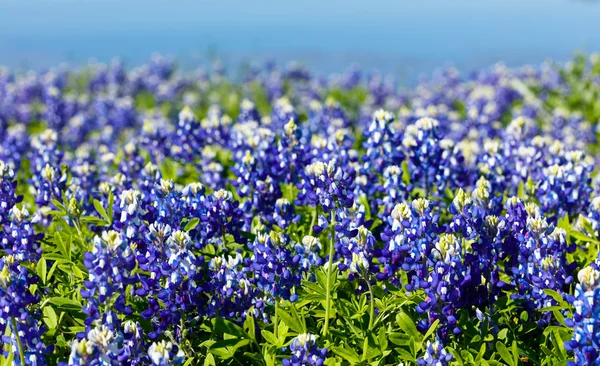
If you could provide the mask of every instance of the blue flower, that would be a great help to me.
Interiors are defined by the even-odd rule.
[[[316,342],[317,336],[307,333],[303,333],[295,337],[291,342],[289,347],[292,354],[292,358],[286,358],[281,361],[284,366],[307,366],[309,365],[322,366],[325,360],[328,352],[326,348],[319,348]]]

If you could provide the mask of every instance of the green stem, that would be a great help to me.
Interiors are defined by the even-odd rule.
[[[315,210],[313,212],[312,218],[309,230],[309,234],[308,235],[312,236],[313,232],[313,227],[315,224],[317,218],[318,206],[315,206]]]
[[[12,325],[14,329],[14,333],[17,341],[17,343],[19,354],[21,365],[25,365],[25,359],[23,347],[19,334],[16,322],[14,318],[15,317],[11,318]]]
[[[275,297],[275,307],[274,326],[274,332],[273,332],[276,338],[278,339],[278,302],[279,302],[277,297]]]
[[[86,242],[83,235],[81,228],[80,222],[79,221],[79,217],[72,221],[74,221],[74,225],[76,229],[80,240],[82,245],[82,247],[86,247]],[[92,251],[93,248],[88,248],[87,247],[88,251]]]
[[[333,261],[335,242],[335,214],[332,210],[331,219],[331,223],[332,233],[331,242],[329,250],[329,255],[327,272],[326,287],[326,306],[325,321],[323,331],[323,335],[326,336],[328,335],[329,320],[330,316],[331,298],[331,277],[333,265]]]
[[[368,330],[372,330],[374,323],[374,315],[375,317],[374,310],[374,296],[371,284],[365,273],[363,277],[368,287],[370,298],[370,309],[369,326]]]

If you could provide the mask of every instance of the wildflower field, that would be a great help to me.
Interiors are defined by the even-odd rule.
[[[139,68],[126,68],[119,62],[37,72],[0,70],[0,303],[1,365],[507,365],[600,365],[600,182],[597,165],[600,160],[600,56],[576,56],[571,62],[510,69],[499,65],[466,76],[446,67],[412,88],[400,89],[392,79],[354,67],[324,78],[295,63],[283,68],[271,63],[250,67],[233,79],[219,65],[197,73],[181,73],[172,59],[155,57]]]

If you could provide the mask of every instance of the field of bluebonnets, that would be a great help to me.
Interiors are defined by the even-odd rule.
[[[194,364],[269,365],[598,365],[600,346],[600,184],[595,167],[599,160],[600,56],[578,57],[568,63],[510,69],[499,65],[467,76],[447,67],[412,89],[399,90],[391,79],[355,68],[321,79],[297,64],[282,69],[272,64],[249,67],[240,79],[229,79],[220,66],[192,74],[177,72],[171,59],[155,57],[142,67],[126,69],[119,63],[27,73],[0,70],[0,301],[3,365],[147,365]]]

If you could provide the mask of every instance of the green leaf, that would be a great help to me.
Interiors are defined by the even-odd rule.
[[[327,275],[325,271],[321,268],[316,271],[316,277],[317,281],[321,288],[325,289],[327,286]]]
[[[107,211],[108,217],[112,218],[113,216],[113,215],[114,195],[112,191],[108,193],[108,204],[107,208],[108,212]],[[112,222],[111,220],[110,222]]]
[[[552,312],[554,316],[558,321],[561,325],[566,326],[565,319],[561,312],[558,310],[553,310]]]
[[[267,342],[280,348],[282,347],[282,345],[272,332],[266,330],[262,330],[261,333],[261,334],[263,337]]]
[[[81,216],[80,219],[82,223],[87,224],[92,224],[98,226],[107,226],[108,223],[103,219],[98,218],[93,216]]]
[[[295,316],[289,314],[281,309],[279,309],[278,315],[285,324],[289,326],[289,328],[298,333],[303,333],[304,331],[304,327],[297,315]]]
[[[252,312],[253,311],[249,310],[245,321],[244,322],[244,329],[250,337],[254,340],[255,340],[256,334],[256,330],[255,325],[254,318],[251,314]]]
[[[313,282],[307,281],[302,281],[302,286],[307,288],[312,291],[320,295],[326,296],[325,295],[325,291],[322,287],[317,284]]]
[[[288,325],[283,322],[279,322],[278,329],[277,333],[279,338],[279,343],[283,345],[285,342],[286,336],[287,338],[289,328]]]
[[[43,308],[43,316],[44,314],[43,320],[46,325],[47,325],[49,329],[54,329],[56,328],[58,323],[58,319],[56,313],[52,307],[51,306],[47,306]]]
[[[216,318],[212,320],[213,326],[213,333],[220,334],[228,334],[242,338],[250,338],[246,332],[241,328],[235,324],[228,320],[220,318]]]
[[[67,211],[67,210],[58,200],[54,199],[50,201],[55,205],[53,206],[57,207],[61,212],[62,210],[63,215],[65,215]]]
[[[404,160],[401,164],[402,170],[403,171],[402,178],[403,182],[405,185],[409,185],[411,180],[409,167],[407,162],[405,161]]]
[[[436,330],[438,325],[439,325],[439,319],[436,319],[433,324],[432,324],[423,338],[423,340],[427,340],[435,331]]]
[[[415,339],[422,340],[422,335],[417,329],[414,323],[410,317],[405,313],[402,312],[397,315],[396,320],[398,324],[403,331],[410,336]]]
[[[557,227],[563,229],[568,233],[570,232],[571,228],[568,215],[565,215],[559,219],[557,223]]]
[[[50,269],[50,270],[47,275],[47,280],[50,280],[59,263],[58,261],[55,261]]]
[[[47,266],[46,259],[42,258],[38,261],[36,268],[37,272],[37,274],[40,278],[42,282],[42,283],[46,284]]]
[[[461,366],[464,365],[464,362],[462,358],[458,352],[454,349],[451,347],[446,347],[446,350],[453,355],[455,363]]]
[[[365,208],[365,219],[367,220],[371,219],[372,215],[371,214],[370,205],[366,196],[367,195],[360,195],[358,199],[359,203],[361,203]]]
[[[395,350],[399,355],[402,360],[413,362],[413,363],[416,362],[416,359],[411,353],[404,349],[400,348],[396,348]]]
[[[250,343],[250,339],[230,338],[232,339],[227,339],[218,341],[213,344],[210,348],[211,351],[214,350],[221,348],[227,348],[231,351],[233,351]]]
[[[512,346],[513,361],[515,366],[517,366],[519,362],[519,353],[516,341],[513,341]]]
[[[508,332],[508,328],[504,328],[498,333],[497,338],[500,340],[505,340]]]
[[[485,354],[486,349],[486,345],[485,343],[481,346],[480,350],[477,355],[475,361],[477,363],[481,363]]]
[[[393,333],[388,333],[388,337],[389,341],[390,341],[396,345],[402,346],[406,346],[408,345],[410,340],[410,336],[404,333],[396,332],[391,332]]]
[[[570,234],[570,236],[582,242],[585,242],[596,243],[596,240],[595,240],[584,234],[580,232],[576,231],[572,231],[568,234]]]
[[[216,363],[214,357],[211,353],[208,353],[204,361],[204,366],[216,366]]]
[[[517,197],[523,200],[524,198],[525,200],[525,185],[523,181],[520,181],[518,186],[517,193]]]
[[[74,310],[81,311],[82,307],[80,303],[74,300],[62,297],[52,297],[48,299],[48,302],[52,304],[57,306],[58,309],[69,310]]]
[[[63,258],[69,260],[70,262],[71,256],[71,243],[72,239],[71,236],[67,236],[65,241],[65,238],[63,238],[63,234],[56,232],[56,233],[53,237],[58,250],[62,255]],[[47,254],[43,256],[46,258]]]
[[[497,343],[496,341],[496,349],[499,354],[503,360],[505,362],[510,366],[518,366],[514,364],[513,357],[512,357],[510,352],[508,349],[502,342],[498,341]]]
[[[101,217],[102,217],[109,225],[112,221],[111,217],[109,217],[106,211],[101,202],[95,199],[93,200],[93,204],[96,210]]]
[[[184,230],[186,232],[188,232],[194,229],[199,223],[199,218],[195,217],[188,221],[189,222],[185,225]]]
[[[380,349],[382,352],[386,350],[388,346],[388,341],[387,337],[386,330],[384,327],[380,327],[378,335],[378,341]]]
[[[356,364],[360,362],[361,360],[359,356],[354,350],[346,348],[338,347],[333,347],[332,349],[334,353],[340,356],[351,363],[352,364]]]
[[[6,359],[4,356],[0,355],[0,365],[3,366],[12,366],[13,364],[14,357],[12,351]]]

